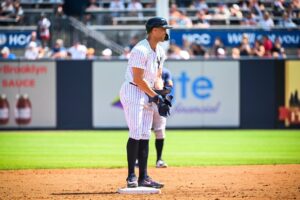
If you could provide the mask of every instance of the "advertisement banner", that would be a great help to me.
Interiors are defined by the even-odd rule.
[[[6,46],[10,48],[25,48],[28,44],[30,40],[31,35],[31,31],[4,31],[0,33],[0,48]]]
[[[121,104],[120,102],[119,93],[121,86],[125,79],[125,73],[127,65],[127,61],[116,61],[104,62],[97,61],[93,62],[92,75],[93,73],[92,82],[92,90],[93,98],[92,96],[93,114],[93,127],[96,128],[126,128],[127,126]]]
[[[263,36],[266,35],[274,42],[276,37],[280,38],[283,47],[293,48],[297,48],[300,44],[300,30],[293,30],[279,29],[268,31],[253,29],[225,29],[219,30],[221,29],[215,30],[211,29],[207,30],[197,29],[175,29],[170,32],[170,37],[177,45],[182,46],[184,39],[192,43],[196,43],[206,47],[212,47],[216,38],[220,38],[226,47],[235,47],[239,46],[242,40],[243,34],[247,34],[249,39],[250,44],[253,45],[256,39],[262,39]]]
[[[167,127],[238,127],[240,123],[239,85],[239,65],[238,61],[187,61],[167,61],[166,66],[172,73],[174,85],[174,92],[173,90],[174,99],[171,116],[168,118]],[[123,127],[127,127],[123,111],[122,112],[119,96],[119,91],[124,79],[127,62],[115,61],[117,62],[93,62],[93,126],[96,128]]]
[[[168,127],[217,127],[221,126],[224,127],[229,126],[238,127],[240,123],[239,116],[240,116],[239,109],[239,63],[236,61],[195,61],[185,62],[171,61],[166,63],[166,66],[172,71],[174,86],[174,94],[175,100],[171,115],[168,120]]]
[[[25,128],[56,127],[56,73],[55,62],[34,62],[0,62],[0,128]]]
[[[300,61],[292,60],[285,62],[285,105],[280,107],[279,110],[279,120],[284,121],[286,127],[295,126],[300,127],[300,98],[299,94],[300,90]]]

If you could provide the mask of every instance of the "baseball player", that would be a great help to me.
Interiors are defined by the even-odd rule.
[[[157,157],[156,162],[156,167],[159,168],[165,168],[168,166],[162,159],[162,152],[164,144],[165,135],[166,123],[166,117],[161,116],[157,111],[155,108],[154,112],[155,110],[153,117],[153,122],[152,127],[155,134],[156,139],[155,141],[156,153]],[[162,88],[167,87],[172,88],[173,86],[172,78],[171,74],[169,70],[165,68],[163,68],[162,75],[162,82],[159,80],[155,85],[155,89],[161,90]]]
[[[163,160],[162,159],[162,152],[164,144],[165,135],[166,123],[166,118],[160,115],[157,109],[154,109],[153,122],[152,127],[156,138],[155,143],[157,159],[156,160],[156,168],[164,168],[168,167],[167,163]],[[154,87],[155,89],[160,90],[167,87],[172,88],[173,88],[173,84],[172,77],[170,72],[167,68],[163,68],[162,75],[162,79],[159,79],[155,82]],[[139,166],[138,161],[137,159],[136,162],[135,166],[137,167]]]
[[[120,91],[120,98],[124,111],[126,120],[129,130],[129,137],[126,148],[127,152],[128,174],[127,179],[127,187],[136,187],[140,186],[157,188],[161,188],[165,185],[151,179],[147,172],[147,166],[149,150],[149,142],[154,112],[154,109],[158,109],[160,114],[166,116],[169,112],[167,104],[163,97],[154,91],[154,83],[162,77],[162,67],[166,57],[164,50],[159,43],[169,39],[166,29],[173,28],[170,27],[165,19],[160,17],[155,17],[149,19],[146,23],[147,38],[140,41],[132,50],[128,62],[127,70],[125,76],[125,81],[122,85]],[[139,175],[138,180],[135,174],[135,162],[138,157],[139,163]]]

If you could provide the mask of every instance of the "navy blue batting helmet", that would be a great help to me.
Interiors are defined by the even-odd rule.
[[[168,25],[168,23],[166,19],[161,17],[155,17],[151,18],[147,21],[145,27],[146,25],[146,30],[148,34],[152,29],[152,28],[157,27],[162,27],[167,29],[171,29],[172,27]]]

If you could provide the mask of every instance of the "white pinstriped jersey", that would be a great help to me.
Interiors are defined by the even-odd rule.
[[[157,78],[158,68],[162,67],[166,57],[164,50],[161,45],[157,44],[156,51],[154,52],[151,47],[147,39],[140,41],[132,50],[128,62],[127,70],[125,76],[126,83],[133,82],[133,73],[132,68],[134,67],[144,69],[144,78],[148,83],[150,87],[154,88],[154,83]],[[136,104],[144,104],[148,102],[148,98],[143,91],[137,88],[127,88],[130,93],[126,95],[129,101]],[[128,87],[132,87],[132,85],[128,85]]]
[[[129,59],[127,69],[125,76],[125,81],[122,86],[120,92],[120,99],[123,106],[124,111],[126,120],[129,128],[129,137],[137,140],[144,139],[149,140],[151,133],[151,129],[154,111],[152,107],[147,106],[149,100],[147,95],[140,89],[136,86],[129,83],[133,81],[133,74],[132,67],[140,68],[144,70],[144,78],[148,83],[150,87],[154,88],[154,83],[157,78],[158,68],[162,67],[166,57],[163,49],[158,43],[157,45],[155,53],[151,48],[148,40],[144,39],[137,44],[132,50]]]

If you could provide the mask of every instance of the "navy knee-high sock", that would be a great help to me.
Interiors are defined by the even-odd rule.
[[[157,159],[156,161],[163,159],[161,158],[162,156],[162,152],[164,143],[164,139],[157,139],[155,140],[155,144],[157,155]]]
[[[139,161],[139,180],[141,180],[148,176],[147,171],[147,165],[149,150],[149,140],[140,140],[139,147],[138,159]]]
[[[127,150],[127,155],[128,171],[128,176],[135,174],[134,167],[135,169],[135,162],[137,158],[139,149],[139,140],[134,140],[136,139],[129,138],[127,144],[126,148]]]

